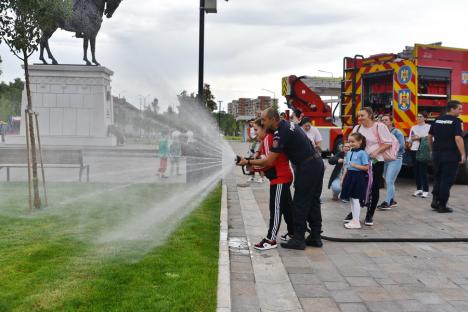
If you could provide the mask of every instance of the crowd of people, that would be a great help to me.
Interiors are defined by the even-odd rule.
[[[450,189],[454,183],[458,167],[466,161],[465,147],[463,142],[462,123],[458,117],[461,113],[462,105],[457,101],[448,101],[447,113],[439,117],[431,124],[426,123],[427,116],[423,111],[417,115],[417,123],[411,129],[407,141],[399,129],[395,128],[392,116],[386,115],[376,118],[371,108],[365,107],[358,112],[358,124],[353,129],[342,149],[330,157],[328,163],[334,166],[328,184],[332,192],[332,200],[341,200],[350,204],[350,212],[344,217],[344,227],[348,229],[361,229],[361,209],[366,208],[364,225],[373,227],[375,210],[389,210],[397,206],[395,183],[402,166],[404,154],[409,153],[414,171],[416,190],[412,195],[424,199],[429,197],[428,163],[432,161],[434,176],[431,207],[440,213],[448,213],[454,210],[446,205],[450,195]],[[277,248],[277,238],[282,215],[287,225],[287,232],[280,236],[282,247],[303,250],[308,246],[321,247],[322,220],[321,215],[321,199],[324,171],[324,165],[321,155],[321,134],[299,110],[292,113],[291,122],[271,107],[261,113],[261,118],[252,121],[249,136],[251,156],[241,158],[238,164],[252,166],[256,172],[261,172],[270,182],[270,220],[267,235],[254,247],[259,250]],[[386,187],[386,198],[379,204],[380,190]],[[290,186],[294,184],[294,195],[291,196]],[[306,239],[306,232],[310,232]]]

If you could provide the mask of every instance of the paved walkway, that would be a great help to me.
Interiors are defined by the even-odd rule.
[[[468,311],[468,244],[462,243],[340,243],[324,241],[323,248],[308,248],[304,251],[287,250],[280,248],[264,252],[257,252],[251,247],[266,234],[266,223],[269,217],[268,202],[268,184],[247,184],[238,167],[226,178],[228,210],[228,235],[230,246],[231,299],[232,311],[417,311]],[[331,201],[331,192],[326,188],[323,193],[324,203],[322,207],[324,235],[338,237],[468,237],[468,205],[465,199],[468,187],[459,185],[454,187],[450,203],[455,210],[454,214],[438,214],[429,208],[430,199],[412,198],[414,189],[411,179],[401,179],[397,186],[399,207],[389,211],[377,211],[374,219],[375,225],[358,230],[344,230],[342,220],[348,211],[348,204]],[[247,147],[240,143],[232,143],[235,151],[241,154]],[[327,168],[326,183],[331,170]],[[284,225],[279,232],[284,232]]]

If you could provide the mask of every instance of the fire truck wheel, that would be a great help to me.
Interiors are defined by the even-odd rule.
[[[465,163],[459,167],[458,175],[457,178],[457,182],[460,184],[468,184],[468,164],[466,160]],[[465,152],[466,153],[468,153],[468,136],[464,138]]]

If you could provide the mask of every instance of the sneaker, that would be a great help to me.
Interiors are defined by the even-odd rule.
[[[254,181],[254,179],[255,181],[254,176],[250,176],[252,177],[249,177],[247,181],[250,182]]]
[[[306,247],[305,242],[294,238],[292,238],[288,241],[280,244],[283,248],[287,249],[304,250]]]
[[[390,203],[390,207],[397,207],[398,205],[398,203],[392,199]]]
[[[342,199],[340,200],[344,203],[349,203],[349,200],[347,199]]]
[[[262,241],[254,245],[254,248],[258,250],[267,250],[277,248],[277,244],[275,240],[269,240],[266,238],[265,237]]]
[[[423,192],[421,196],[423,198],[427,198],[429,194],[428,192]]]
[[[280,239],[283,241],[287,241],[291,239],[292,237],[293,239],[293,235],[288,233],[285,234],[280,236]]]
[[[318,236],[314,236],[310,235],[306,238],[305,243],[308,246],[317,247],[319,248],[323,246],[323,244],[320,235]]]
[[[345,224],[344,223],[344,227],[348,229],[360,229],[361,227],[361,226],[360,222],[356,220],[353,220],[349,222]]]
[[[418,190],[414,192],[412,196],[417,197],[421,196],[423,193],[423,191],[422,190]]]
[[[346,223],[350,222],[353,218],[351,211],[344,219],[343,222]]]
[[[385,201],[383,202],[378,206],[377,205],[377,209],[384,211],[387,210],[391,210],[391,205],[390,205]]]
[[[264,181],[265,180],[261,177],[259,178],[258,178],[254,181],[258,183],[263,183]]]
[[[373,217],[367,216],[366,216],[364,225],[365,224],[367,226],[372,226],[374,225],[373,221]]]

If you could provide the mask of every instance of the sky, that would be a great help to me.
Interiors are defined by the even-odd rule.
[[[205,82],[210,84],[216,101],[222,101],[222,109],[226,110],[227,103],[240,97],[275,96],[282,104],[286,101],[281,95],[281,78],[290,75],[331,76],[338,77],[342,75],[342,57],[360,54],[365,56],[381,53],[396,53],[415,43],[431,43],[441,41],[444,46],[468,48],[468,35],[466,22],[467,0],[394,0],[390,1],[370,0],[339,1],[331,0],[218,0],[218,13],[205,15]],[[104,21],[97,39],[96,57],[99,62],[113,71],[112,86],[114,95],[120,95],[138,107],[140,103],[149,103],[156,96],[163,110],[170,106],[178,106],[176,95],[187,89],[189,93],[197,91],[198,65],[199,0],[123,0],[113,17]],[[49,45],[56,59],[63,64],[82,64],[82,40],[73,37],[71,32],[57,31],[51,39]],[[4,44],[0,44],[0,55],[2,59],[0,80],[10,81],[23,75],[19,60],[15,58]],[[31,58],[34,63],[38,62],[38,53]]]

